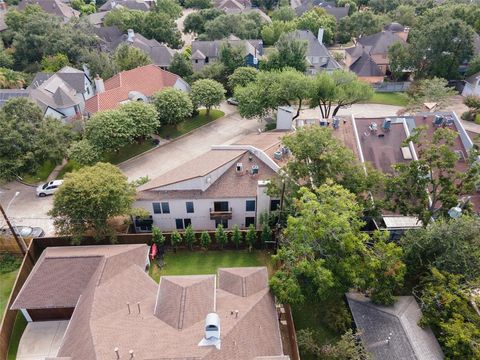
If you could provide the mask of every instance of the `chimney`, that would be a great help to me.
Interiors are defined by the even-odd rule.
[[[97,73],[94,79],[96,91],[97,94],[105,92],[105,88],[103,79],[102,79]]]
[[[318,32],[318,36],[317,37],[320,44],[323,44],[323,40],[324,30],[323,28],[319,28]]]
[[[133,29],[128,29],[127,32],[128,36],[127,41],[131,43],[135,42],[134,41],[135,34]]]

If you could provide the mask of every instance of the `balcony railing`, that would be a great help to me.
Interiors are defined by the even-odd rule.
[[[232,208],[229,209],[229,211],[216,211],[211,209],[213,208],[210,208],[210,218],[211,220],[224,219],[228,220],[232,219]]]

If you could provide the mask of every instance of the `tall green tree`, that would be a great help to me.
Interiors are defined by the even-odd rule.
[[[337,24],[335,17],[327,13],[327,11],[321,7],[315,7],[301,15],[296,21],[298,29],[303,30],[310,30],[317,37],[320,28],[324,30],[322,42],[326,44],[331,44],[334,40]]]
[[[143,139],[149,136],[155,132],[155,130],[159,128],[160,124],[158,118],[158,114],[156,109],[154,105],[136,101],[136,102],[131,101],[124,104],[120,106],[119,110],[127,116],[134,123],[134,127],[132,130],[132,137],[139,140]]]
[[[127,44],[123,44],[118,46],[114,54],[114,60],[117,65],[119,70],[122,71],[130,70],[138,67],[146,65],[151,64],[152,60],[147,53],[140,49]]]
[[[185,79],[189,78],[193,73],[193,69],[191,61],[182,53],[178,53],[178,52],[173,55],[172,61],[168,69],[171,72],[176,74]]]
[[[204,31],[200,36],[200,40],[219,40],[227,37],[232,34],[241,39],[255,39],[259,38],[262,24],[262,20],[259,14],[255,12],[248,12],[250,13],[230,14],[226,14],[216,17],[212,20],[207,21],[204,25]]]
[[[157,0],[155,6],[154,10],[158,12],[167,14],[170,18],[175,19],[177,19],[181,16],[182,12],[182,8],[176,0]]]
[[[68,150],[67,156],[69,160],[72,160],[79,164],[83,166],[88,166],[93,165],[100,160],[100,154],[98,150],[93,146],[91,144],[87,139],[83,139],[72,143]]]
[[[234,46],[227,42],[221,45],[219,53],[219,61],[223,64],[228,75],[227,76],[231,74],[238,68],[245,65],[245,48],[242,46]]]
[[[409,53],[408,48],[402,43],[398,42],[390,46],[388,50],[389,66],[392,78],[397,81],[404,75],[404,71],[408,71],[412,68],[412,64]]]
[[[480,180],[480,164],[475,162],[476,156],[474,155],[469,158],[470,166],[464,171],[458,171],[456,167],[458,160],[458,154],[453,150],[458,134],[447,128],[436,129],[432,137],[425,135],[426,130],[423,126],[415,129],[410,137],[405,140],[405,144],[412,140],[418,150],[418,160],[413,160],[407,163],[401,163],[394,165],[395,174],[388,178],[386,185],[386,197],[389,208],[399,212],[404,215],[413,215],[418,217],[425,226],[431,222],[432,218],[447,217],[449,209],[457,205],[460,198],[474,191],[474,184]]]
[[[265,24],[262,28],[261,32],[261,36],[265,45],[274,45],[279,39],[282,34],[291,32],[297,30],[297,23],[294,21],[287,21],[273,20],[272,22]]]
[[[310,99],[310,105],[318,106],[320,110],[322,118],[328,118],[337,114],[341,107],[350,105],[370,99],[373,95],[373,91],[370,85],[360,81],[354,73],[343,70],[336,70],[331,74],[321,72],[317,74],[313,81]]]
[[[65,176],[64,181],[54,196],[53,207],[49,214],[53,217],[55,226],[60,235],[71,235],[74,243],[79,244],[83,235],[90,234],[99,240],[109,236],[113,242],[115,238],[115,232],[109,223],[110,219],[116,216],[126,215],[131,212],[135,194],[135,190],[118,168],[113,165],[104,163],[99,163],[93,166],[82,168]]]
[[[274,10],[271,15],[272,20],[283,21],[291,21],[295,19],[297,17],[295,11],[289,6],[283,6]]]
[[[216,242],[221,250],[223,249],[228,242],[228,236],[223,227],[223,225],[219,224],[216,229],[215,234],[215,238]]]
[[[63,54],[54,54],[56,55],[51,55],[43,58],[41,63],[42,67],[42,71],[54,73],[61,69],[65,66],[69,65],[69,60],[67,56]]]
[[[79,61],[83,64],[86,64],[90,72],[91,76],[99,75],[102,79],[109,79],[119,71],[116,63],[111,55],[103,52],[85,50],[82,54]]]
[[[134,138],[135,130],[135,122],[125,113],[119,110],[109,110],[101,112],[95,113],[87,122],[85,130],[86,137],[91,144],[101,152],[112,151],[117,151],[122,147],[132,142]]]
[[[442,78],[433,77],[435,78],[420,80],[413,84],[407,91],[408,99],[408,106],[409,110],[414,111],[423,109],[425,103],[437,103],[437,109],[442,109],[448,104],[451,97],[456,95],[456,91],[452,88],[448,86],[448,81]]]
[[[473,36],[474,32],[471,27],[461,20],[449,18],[437,18],[439,19],[424,20],[416,27],[413,28],[409,34],[409,53],[414,65],[415,73],[416,77],[442,77],[448,79],[454,79],[459,77],[458,69],[461,64],[469,60],[473,54]]]
[[[275,44],[275,50],[269,54],[267,62],[261,62],[262,68],[269,70],[280,69],[287,67],[293,68],[301,72],[305,72],[307,67],[306,57],[307,45],[307,41],[296,39],[293,33],[283,33]]]
[[[9,180],[21,175],[34,173],[42,163],[48,160],[55,163],[61,161],[65,156],[70,143],[74,136],[70,128],[56,119],[44,118],[42,110],[34,103],[23,97],[9,100],[0,110],[0,178]]]
[[[244,87],[236,87],[234,94],[239,102],[239,110],[241,115],[248,118],[265,116],[270,112],[277,109],[278,106],[292,106],[295,104],[297,111],[293,118],[298,118],[303,102],[309,97],[311,86],[311,81],[306,75],[293,69],[287,68],[280,71],[259,72],[255,82],[250,82]]]
[[[165,125],[175,125],[191,116],[193,111],[193,105],[189,95],[180,90],[172,88],[166,88],[153,95],[153,103],[157,111],[160,124]]]
[[[197,12],[193,12],[188,15],[185,19],[184,24],[184,33],[190,33],[201,34],[205,32],[205,23],[212,20],[221,15],[226,13],[222,11],[215,8],[211,9],[204,9]]]
[[[196,236],[190,224],[185,230],[184,236],[186,245],[187,245],[190,250],[193,250],[193,247],[196,241]]]
[[[416,283],[420,277],[428,274],[430,267],[434,267],[440,271],[460,275],[468,281],[472,281],[476,279],[480,273],[480,221],[477,217],[463,216],[455,220],[440,219],[432,223],[429,227],[406,233],[402,240],[402,247],[405,253],[405,259],[408,269],[409,277]]]
[[[191,94],[192,102],[195,108],[204,107],[206,108],[206,113],[207,117],[210,113],[210,109],[214,106],[218,106],[225,97],[225,90],[222,84],[216,81],[208,79],[201,79],[203,80],[198,80],[193,83],[191,89]]]
[[[384,15],[378,15],[369,10],[365,11],[359,11],[354,13],[350,16],[341,19],[338,26],[338,41],[342,43],[347,43],[353,38],[370,35],[378,32],[382,30],[383,26],[389,22],[389,18]]]
[[[258,69],[251,67],[239,67],[230,75],[228,77],[228,85],[231,90],[238,86],[243,87],[250,83],[255,81],[258,73]]]

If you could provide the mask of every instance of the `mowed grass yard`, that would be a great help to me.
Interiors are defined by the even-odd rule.
[[[406,106],[408,103],[405,93],[397,92],[389,93],[385,93],[375,92],[372,98],[365,103],[380,104],[387,105],[402,106]]]
[[[180,250],[176,252],[166,252],[164,259],[165,265],[161,270],[156,263],[152,262],[149,272],[151,277],[158,283],[161,276],[168,275],[189,275],[212,274],[216,274],[218,268],[229,267],[267,266],[270,276],[273,272],[273,263],[271,259],[271,253],[266,251],[255,251],[249,252],[245,250],[232,250],[196,251]]]
[[[10,295],[13,286],[18,272],[18,270],[17,270],[6,273],[1,273],[0,275],[1,279],[0,284],[0,318],[2,317]]]
[[[170,125],[166,126],[162,126],[158,132],[158,135],[166,139],[173,139],[185,134],[195,129],[208,123],[216,120],[225,115],[221,110],[213,109],[210,110],[210,113],[207,117],[205,109],[201,109],[198,115],[190,119],[185,120],[175,126]]]

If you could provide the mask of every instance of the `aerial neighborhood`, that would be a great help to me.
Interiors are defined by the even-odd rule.
[[[0,360],[301,360],[480,360],[480,1],[469,0],[0,0]]]

